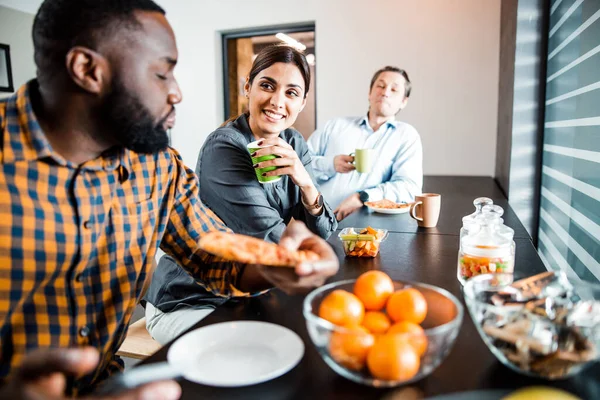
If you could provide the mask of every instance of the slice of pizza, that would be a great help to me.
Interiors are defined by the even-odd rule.
[[[217,231],[206,234],[199,240],[199,247],[206,252],[230,261],[235,261],[247,264],[255,264],[269,266],[294,267],[300,263],[306,261],[315,261],[319,259],[318,255],[311,251],[303,250],[293,251],[269,242],[249,236],[239,234],[222,232]]]

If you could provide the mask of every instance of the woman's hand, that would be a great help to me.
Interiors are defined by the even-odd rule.
[[[260,149],[251,155],[257,157],[273,154],[279,157],[271,160],[261,162],[254,165],[254,168],[262,168],[274,166],[278,167],[278,169],[264,173],[264,176],[273,176],[288,175],[293,182],[297,186],[302,190],[309,188],[314,188],[314,184],[309,174],[302,163],[293,147],[279,137],[264,139],[258,144],[262,146],[270,145],[270,147]]]

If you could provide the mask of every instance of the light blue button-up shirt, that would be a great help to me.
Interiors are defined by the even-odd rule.
[[[313,157],[313,168],[323,196],[334,209],[350,194],[363,190],[369,193],[369,201],[388,199],[398,202],[409,202],[414,200],[414,196],[422,192],[422,146],[419,134],[414,127],[406,123],[393,120],[387,121],[377,131],[373,131],[366,117],[349,117],[330,120],[322,130],[317,130],[308,140],[309,148]],[[360,148],[371,148],[375,150],[375,159],[371,173],[359,173],[355,171],[347,173],[337,173],[334,168],[334,157],[341,154],[349,154]]]

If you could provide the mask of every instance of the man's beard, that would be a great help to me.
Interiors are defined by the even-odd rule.
[[[141,102],[138,96],[131,94],[119,80],[115,80],[111,92],[107,95],[99,109],[99,118],[108,138],[126,148],[138,153],[150,154],[165,150],[169,144],[169,139],[164,124],[168,115],[156,123],[148,110]]]

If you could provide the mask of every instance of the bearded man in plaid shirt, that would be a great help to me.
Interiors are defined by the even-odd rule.
[[[337,257],[328,245],[300,224],[291,224],[279,244],[294,249],[310,249],[322,256],[319,262],[298,265],[295,275],[273,276],[281,271],[227,262],[199,251],[196,244],[205,232],[227,229],[217,216],[200,202],[198,180],[174,149],[168,147],[167,129],[174,125],[175,107],[183,98],[173,74],[178,55],[174,36],[163,9],[150,0],[44,0],[34,20],[33,33],[37,78],[24,85],[12,96],[0,102],[0,342],[0,398],[23,399],[54,399],[91,392],[96,384],[123,367],[115,354],[123,339],[159,247],[174,258],[205,289],[224,297],[248,296],[276,285],[288,291],[317,286],[338,270]],[[118,398],[179,398],[180,388],[173,382],[157,382],[122,395]]]

